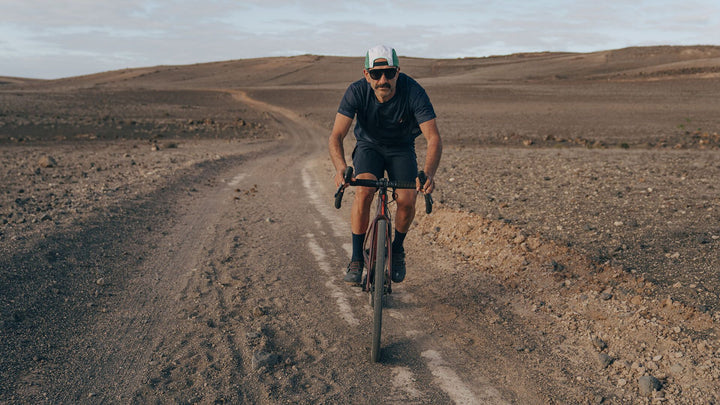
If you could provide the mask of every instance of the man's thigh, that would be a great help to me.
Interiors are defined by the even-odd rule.
[[[395,146],[391,147],[359,142],[356,146],[352,155],[356,174],[371,173],[377,178],[384,178],[387,170],[389,180],[408,181],[414,181],[417,176],[417,159],[413,145],[405,146]]]
[[[369,173],[378,179],[384,177],[385,167],[385,159],[381,151],[374,145],[359,142],[354,148],[352,155],[353,164],[356,176],[357,175]]]
[[[413,145],[408,146],[388,148],[385,153],[386,169],[390,180],[405,181],[414,182],[418,174],[417,165],[417,159]]]

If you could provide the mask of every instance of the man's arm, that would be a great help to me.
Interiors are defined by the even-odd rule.
[[[353,119],[337,112],[333,127],[329,139],[329,150],[331,160],[336,170],[335,181],[337,187],[344,183],[344,172],[347,166],[344,153],[343,141],[349,130],[353,121]]]
[[[425,193],[432,193],[435,187],[434,177],[438,168],[442,152],[442,142],[435,118],[430,120],[422,123],[419,126],[427,142],[427,150],[424,168],[427,178],[426,183],[422,187],[422,191]]]

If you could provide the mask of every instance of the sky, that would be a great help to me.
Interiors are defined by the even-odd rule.
[[[308,54],[363,57],[367,49],[379,43],[395,47],[400,56],[439,58],[479,57],[524,52],[553,51],[588,52],[651,45],[720,45],[720,1],[716,0],[442,0],[310,0],[304,1],[272,0],[0,0],[0,76],[52,79],[127,68],[163,65],[177,65],[260,57]]]

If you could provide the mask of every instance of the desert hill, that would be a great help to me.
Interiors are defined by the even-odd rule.
[[[637,47],[589,53],[562,53],[554,52],[524,53],[480,58],[432,59],[402,57],[402,70],[414,77],[431,82],[461,84],[509,81],[544,80],[606,80],[720,76],[720,46],[658,46],[653,47]],[[0,88],[30,86],[36,88],[103,86],[210,88],[305,85],[322,86],[343,85],[361,76],[362,58],[309,55],[290,57],[257,58],[178,66],[160,66],[119,70],[47,81],[12,78],[0,78]]]
[[[720,46],[656,46],[586,53],[527,53],[481,58],[441,59],[401,58],[401,69],[415,78],[428,90],[450,139],[466,144],[490,144],[553,143],[616,146],[672,146],[689,143],[698,144],[701,139],[688,139],[686,135],[701,136],[711,130],[716,123],[714,102],[720,75]],[[253,97],[291,109],[329,128],[339,99],[348,83],[361,78],[362,58],[302,55],[292,57],[247,59],[179,66],[161,66],[120,70],[47,81],[16,79],[0,80],[0,100],[4,121],[0,127],[0,141],[10,137],[28,139],[70,137],[91,132],[97,137],[125,137],[120,117],[145,126],[132,135],[144,137],[187,134],[178,128],[188,122],[215,122],[231,128],[201,132],[215,136],[235,136],[237,129],[231,123],[247,120],[240,111],[233,111],[232,102],[223,89],[243,90]],[[457,129],[482,123],[473,132]],[[211,105],[224,107],[224,111],[207,112]],[[71,134],[57,134],[75,126]],[[38,114],[42,111],[56,111],[53,115]],[[46,131],[54,126],[60,131]],[[150,117],[159,112],[162,118]]]

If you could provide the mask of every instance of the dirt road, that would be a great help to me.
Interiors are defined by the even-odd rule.
[[[331,402],[336,403],[543,403],[549,392],[518,360],[498,354],[498,337],[507,334],[479,315],[464,333],[472,338],[457,337],[452,324],[459,314],[438,301],[438,294],[452,294],[445,281],[426,289],[432,275],[459,267],[452,256],[435,247],[425,252],[415,243],[409,259],[410,281],[396,288],[385,320],[381,364],[369,364],[370,312],[366,295],[341,281],[342,269],[348,258],[348,203],[341,212],[331,208],[331,172],[326,153],[326,132],[288,111],[261,104],[236,93],[237,98],[271,114],[281,135],[279,141],[256,145],[232,144],[230,157],[208,161],[155,195],[129,205],[73,234],[57,235],[4,263],[26,263],[16,274],[19,280],[35,280],[13,294],[18,303],[32,296],[32,303],[14,312],[13,322],[5,322],[4,357],[6,376],[1,398],[3,402],[92,403],[134,402],[233,403]],[[44,273],[48,265],[56,271]]]
[[[369,363],[371,313],[366,295],[340,280],[349,255],[348,194],[342,211],[332,208],[332,172],[326,150],[327,131],[288,110],[256,101],[238,92],[230,92],[238,100],[267,114],[279,136],[272,141],[223,144],[222,154],[204,160],[161,189],[90,219],[80,227],[49,236],[3,260],[6,308],[16,308],[3,320],[1,401],[8,403],[447,403],[470,404],[616,403],[632,400],[651,402],[653,394],[644,395],[637,379],[648,371],[663,375],[664,394],[684,404],[712,398],[715,348],[677,348],[675,335],[664,333],[676,323],[657,323],[653,315],[662,309],[643,297],[644,281],[610,268],[598,268],[570,250],[536,238],[499,221],[491,221],[440,206],[430,218],[419,212],[414,235],[408,239],[408,279],[395,288],[384,319],[381,364]],[[703,316],[671,302],[664,319],[682,319],[688,329],[713,324]],[[635,363],[630,353],[641,337],[645,356],[660,348],[674,356],[652,356],[655,365]],[[617,313],[634,322],[635,333],[618,332],[618,323],[602,328]],[[636,294],[626,297],[643,310],[629,311],[623,295],[630,291]],[[689,368],[709,362],[709,367],[695,373]],[[684,373],[668,371],[679,364]]]
[[[341,282],[341,270],[348,257],[346,211],[331,211],[330,173],[326,156],[326,133],[286,111],[263,106],[277,122],[282,139],[262,146],[233,145],[232,157],[211,161],[141,203],[133,203],[74,234],[58,235],[4,263],[25,263],[16,278],[35,281],[10,295],[19,302],[32,297],[33,303],[15,311],[13,321],[5,322],[4,359],[6,377],[0,399],[4,402],[91,403],[113,402],[252,403],[305,402],[374,403],[380,401],[425,403],[490,401],[496,403],[532,394],[494,387],[498,374],[478,365],[487,361],[473,359],[444,342],[444,332],[428,325],[428,299],[420,287],[397,289],[385,323],[383,364],[368,364],[369,312],[365,295]],[[42,273],[50,264],[55,274]]]

